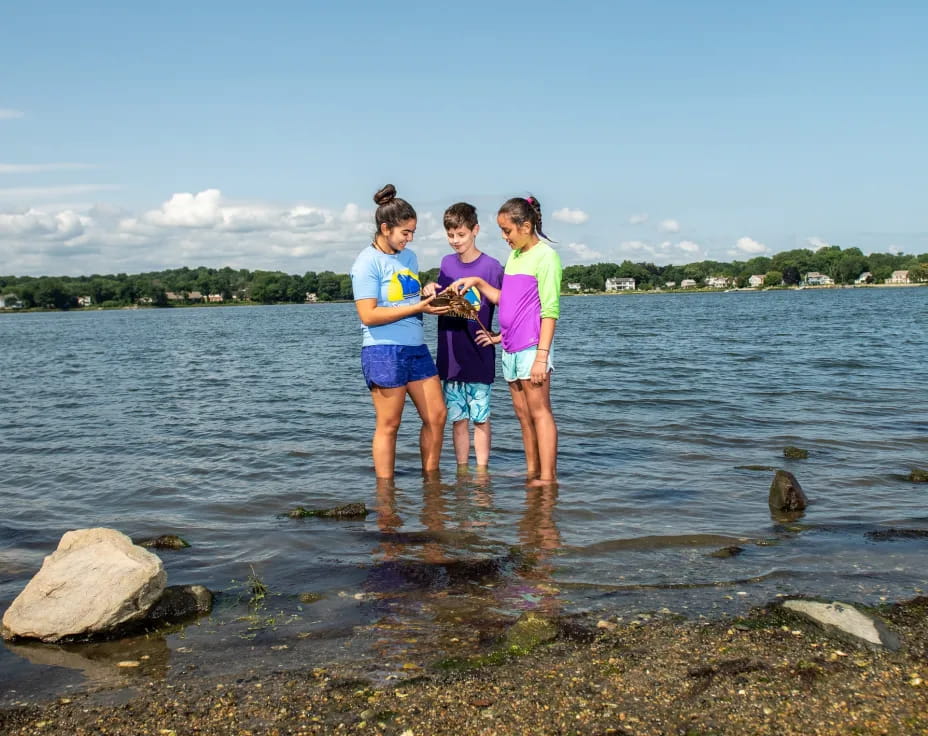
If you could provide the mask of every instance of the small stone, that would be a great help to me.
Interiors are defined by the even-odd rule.
[[[807,450],[793,446],[788,446],[783,449],[783,456],[790,459],[804,459],[808,458],[809,454],[808,450]]]
[[[140,666],[140,662],[137,660],[125,660],[117,662],[117,667],[128,668],[134,668]]]
[[[910,482],[914,482],[923,483],[928,482],[928,471],[920,468],[913,468],[907,478]]]
[[[605,620],[599,620],[596,625],[598,629],[599,628],[612,631],[618,627],[615,623]]]

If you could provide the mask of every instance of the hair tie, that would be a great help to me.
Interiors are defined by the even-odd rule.
[[[533,204],[533,198],[530,194],[530,196],[526,197],[526,200],[530,205]]]

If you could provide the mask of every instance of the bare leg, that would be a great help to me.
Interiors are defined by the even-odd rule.
[[[488,466],[491,444],[491,426],[489,418],[484,422],[478,423],[474,422],[474,444],[477,468],[485,468]]]
[[[406,387],[386,388],[375,386],[371,391],[376,417],[376,425],[372,445],[372,450],[376,478],[393,478],[395,471],[395,458],[397,434],[401,421],[406,394]]]
[[[556,483],[557,479],[557,459],[558,431],[550,403],[550,373],[548,379],[539,384],[534,384],[529,380],[520,381],[523,387],[523,392],[532,425],[534,429],[537,446],[539,465],[539,474],[535,485],[546,485]]]
[[[526,470],[529,480],[538,477],[540,472],[540,464],[537,438],[526,394],[525,385],[532,386],[530,381],[517,380],[508,383],[515,413],[521,427],[523,443],[526,457]]]
[[[423,472],[428,473],[439,469],[444,429],[447,413],[440,381],[436,375],[429,378],[407,383],[406,388],[423,422],[420,434],[420,450]]]
[[[466,418],[453,423],[453,441],[456,459],[457,464],[459,468],[467,466],[468,462],[470,449],[469,422]]]

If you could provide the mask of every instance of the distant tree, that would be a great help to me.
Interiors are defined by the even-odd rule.
[[[783,274],[779,271],[772,270],[767,272],[764,278],[764,286],[780,286],[783,282]]]
[[[783,277],[783,283],[787,285],[798,285],[801,281],[801,274],[799,268],[794,265],[789,265],[784,267],[782,271]]]

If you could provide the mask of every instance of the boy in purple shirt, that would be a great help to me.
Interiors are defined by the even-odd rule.
[[[453,428],[453,442],[459,471],[466,470],[470,451],[469,421],[474,423],[474,446],[477,470],[485,472],[488,465],[491,441],[490,412],[490,396],[495,374],[495,350],[493,345],[479,346],[474,338],[480,328],[476,322],[451,313],[438,317],[437,370],[442,383],[449,420]],[[437,282],[439,291],[462,277],[478,276],[498,289],[502,285],[503,268],[500,262],[476,248],[475,239],[479,231],[476,208],[464,202],[452,205],[445,211],[443,219],[450,247],[456,252],[443,257]],[[473,288],[463,295],[477,307],[480,323],[490,327],[496,306]]]

